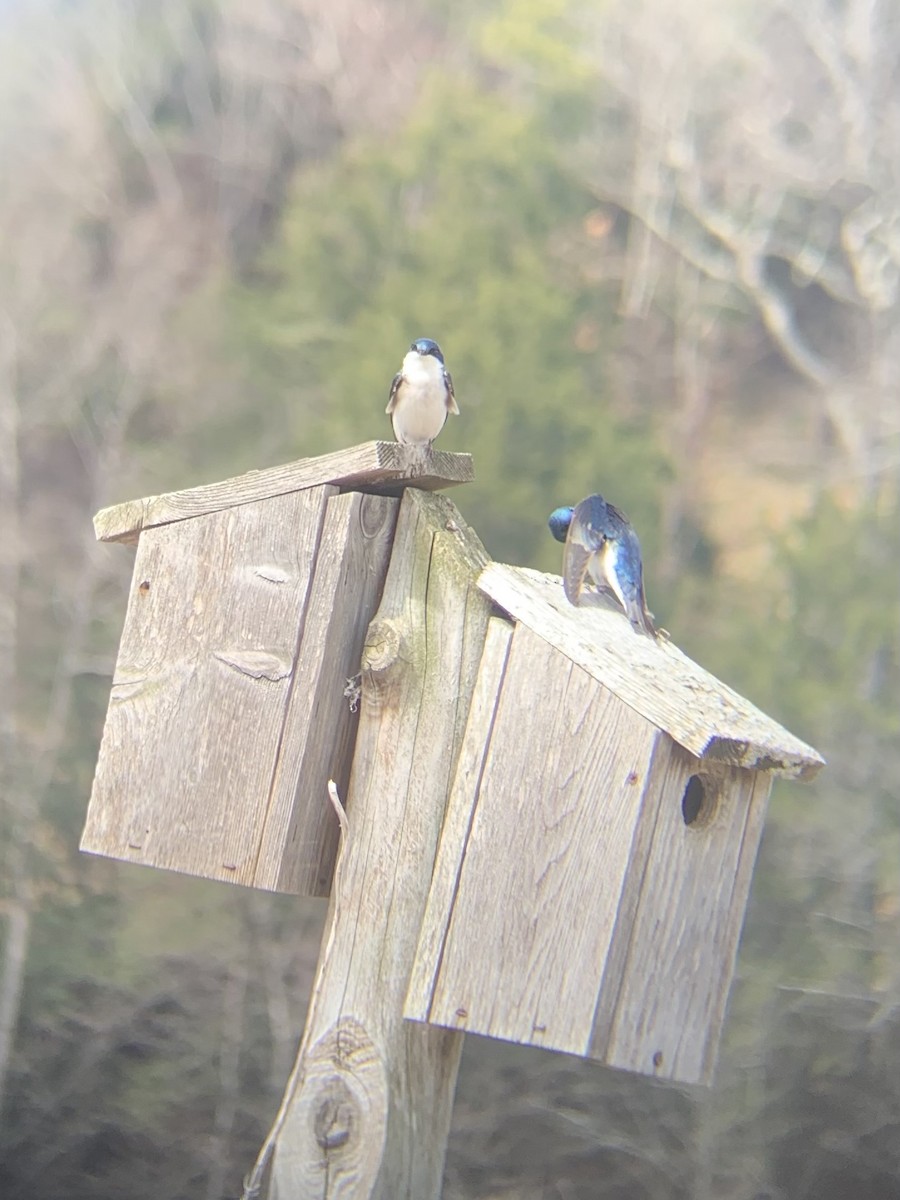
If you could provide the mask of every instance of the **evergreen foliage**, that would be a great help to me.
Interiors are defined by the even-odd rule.
[[[556,250],[554,242],[573,235],[593,207],[589,194],[571,183],[559,146],[548,138],[544,120],[494,90],[438,72],[428,78],[417,111],[393,142],[354,144],[334,162],[302,176],[291,198],[277,245],[266,256],[256,285],[235,295],[233,334],[248,354],[247,376],[297,400],[290,408],[297,453],[319,452],[370,437],[391,436],[384,408],[392,376],[413,337],[433,336],[443,345],[463,416],[448,423],[439,444],[449,449],[477,448],[478,480],[457,499],[494,556],[549,567],[559,557],[544,528],[550,508],[604,487],[645,531],[648,552],[654,547],[657,502],[654,477],[665,461],[652,430],[619,419],[604,400],[602,331],[588,353],[578,348],[579,323],[615,303],[611,288],[598,294]]]
[[[496,558],[558,571],[560,550],[545,528],[550,509],[598,490],[627,511],[644,543],[649,603],[678,644],[824,751],[830,765],[812,788],[776,787],[754,889],[719,1084],[708,1100],[510,1047],[469,1047],[448,1168],[447,1200],[484,1196],[813,1197],[896,1195],[896,1037],[900,974],[895,922],[900,911],[900,523],[897,457],[898,259],[892,222],[897,153],[886,136],[900,109],[891,39],[897,2],[710,6],[551,0],[392,0],[378,9],[276,0],[106,4],[8,6],[0,15],[0,150],[12,165],[0,198],[0,429],[0,635],[0,664],[14,663],[16,688],[0,687],[2,749],[0,991],[10,995],[14,916],[27,917],[27,962],[0,1142],[0,1195],[14,1198],[234,1195],[277,1103],[310,985],[322,908],[85,860],[75,850],[98,742],[130,565],[125,550],[92,545],[89,518],[99,505],[391,435],[384,409],[391,378],[413,337],[436,337],[453,373],[462,416],[448,421],[438,446],[474,452],[478,480],[453,496]]]

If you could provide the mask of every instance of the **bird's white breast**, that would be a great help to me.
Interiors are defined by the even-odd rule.
[[[404,358],[401,372],[403,378],[397,394],[394,410],[392,415],[395,431],[400,440],[411,442],[426,442],[436,437],[443,427],[447,415],[446,400],[446,388],[442,364],[431,355],[423,356],[411,350]]]
[[[627,607],[624,595],[617,574],[618,546],[616,542],[606,540],[597,555],[592,556],[589,566],[590,573],[599,586],[606,586],[610,588],[622,604],[623,608]]]
[[[434,355],[422,355],[415,351],[409,351],[404,358],[402,368],[402,373],[407,382],[412,386],[425,387],[433,386],[439,389],[442,399],[444,391],[444,367]]]

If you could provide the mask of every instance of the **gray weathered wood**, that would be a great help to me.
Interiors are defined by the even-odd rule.
[[[489,623],[477,679],[470,706],[466,730],[442,828],[441,839],[404,1009],[405,1017],[421,1020],[431,1020],[431,1006],[435,983],[459,882],[460,871],[474,816],[484,757],[490,742],[514,625],[501,617],[492,617]],[[504,853],[507,845],[505,840],[497,852]]]
[[[561,581],[555,576],[491,562],[480,577],[479,586],[504,610],[532,629],[698,758],[810,780],[825,762],[819,754],[665,640],[655,641],[634,634],[623,615],[601,603],[572,606],[565,598]]]
[[[492,617],[450,798],[405,1007],[407,1018],[592,1057],[614,1066],[687,1083],[711,1081],[772,774],[700,761],[610,691],[528,625]],[[715,799],[690,826],[681,811],[685,788],[695,773]],[[622,636],[638,640],[625,623]]]
[[[322,486],[148,531],[141,539],[82,845],[82,849],[139,863],[248,884],[254,881],[259,847],[326,501],[337,489]]]
[[[650,760],[646,766],[640,810],[631,845],[629,866],[614,918],[614,926],[601,981],[588,1052],[593,1057],[604,1062],[609,1044],[611,1027],[614,1018],[629,954],[631,934],[635,924],[648,860],[666,784],[670,782],[672,757],[686,753],[670,738],[660,733],[654,743]],[[660,919],[668,919],[668,912],[664,909]],[[679,797],[670,797],[670,801],[678,801]]]
[[[471,719],[449,810],[456,828],[444,836],[419,952],[429,961],[418,964],[406,1014],[456,1028],[581,1054],[588,1053],[598,990],[626,874],[649,761],[658,731],[524,625],[515,627],[497,711],[485,721],[488,702]],[[490,650],[486,674],[496,679],[503,649],[499,637]],[[457,875],[452,892],[445,882]]]
[[[708,770],[687,753],[669,743],[673,752],[660,762],[652,840],[646,860],[634,863],[631,879],[640,889],[634,924],[624,935],[628,947],[620,978],[615,984],[615,1007],[607,1044],[601,1047],[603,1017],[591,1052],[613,1066],[690,1083],[711,1081],[729,993],[749,889],[772,780],[769,774],[716,766]],[[686,826],[680,803],[688,780],[698,769],[718,796],[711,819]]]
[[[148,531],[139,546],[131,598],[82,848],[135,862],[277,890],[327,896],[337,840],[337,822],[321,798],[329,778],[347,783],[357,720],[344,693],[348,678],[357,673],[365,632],[380,600],[400,499],[319,488]]]
[[[365,633],[378,605],[388,565],[399,499],[353,492],[328,500],[282,733],[253,885],[280,891],[323,896],[329,894],[338,829],[334,814],[322,801],[329,778],[335,780],[342,795],[346,791],[358,718],[344,693],[348,679],[358,673]]]
[[[349,833],[336,871],[329,918],[299,1066],[300,1084],[277,1142],[270,1195],[285,1200],[308,1196],[424,1200],[438,1196],[461,1041],[456,1033],[402,1021],[402,1006],[428,890],[444,808],[476,676],[491,604],[474,584],[486,558],[478,540],[446,498],[411,489],[404,493],[382,602],[368,632],[363,656],[362,705],[348,796]],[[328,1133],[333,1113],[338,1133]]]
[[[93,518],[97,540],[135,543],[142,530],[325,484],[333,484],[345,489],[353,487],[374,490],[395,490],[408,484],[421,489],[432,490],[472,481],[474,475],[471,456],[389,442],[373,441],[327,455],[305,459],[263,470],[255,470],[231,479],[160,495],[129,501],[102,510]]]

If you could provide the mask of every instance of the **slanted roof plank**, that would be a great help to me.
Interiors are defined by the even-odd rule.
[[[327,455],[304,459],[209,484],[130,501],[103,509],[93,518],[97,540],[135,543],[142,530],[325,484],[354,488],[388,491],[408,485],[429,491],[472,481],[474,472],[471,456],[383,441],[371,441]]]
[[[672,642],[661,639],[657,642],[633,632],[625,617],[596,597],[576,608],[567,601],[559,577],[491,562],[480,575],[479,587],[507,613],[532,629],[698,758],[805,779],[812,778],[824,764],[821,755],[681,652]]]

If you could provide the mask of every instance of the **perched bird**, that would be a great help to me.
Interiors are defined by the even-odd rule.
[[[600,590],[612,594],[622,607],[635,630],[654,638],[658,637],[646,604],[643,582],[641,549],[637,535],[627,518],[621,511],[597,493],[582,500],[576,507],[566,506],[554,510],[547,523],[557,541],[564,542],[563,579],[566,596],[573,605],[578,605],[585,579],[588,574]]]
[[[394,377],[386,410],[391,417],[394,435],[399,443],[430,446],[443,427],[448,413],[459,414],[451,377],[444,364],[444,357],[437,343],[429,338],[419,338],[411,344],[409,352],[405,355],[401,369]]]

